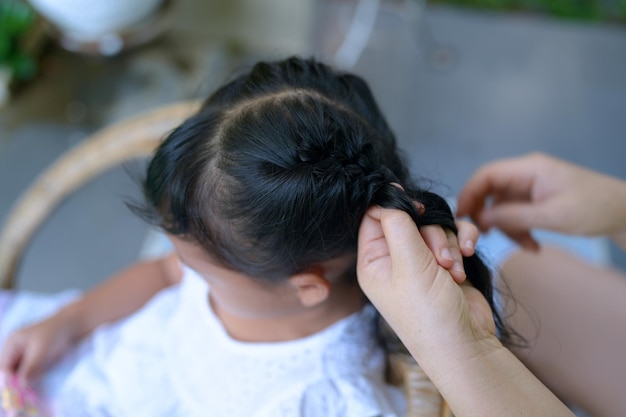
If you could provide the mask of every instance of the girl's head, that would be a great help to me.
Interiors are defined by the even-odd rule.
[[[456,231],[451,210],[441,197],[421,189],[410,180],[406,166],[399,156],[395,139],[365,82],[355,75],[338,72],[316,61],[291,58],[283,61],[258,64],[212,94],[197,113],[172,132],[156,153],[148,169],[145,191],[153,219],[168,232],[200,246],[217,263],[263,282],[280,282],[291,276],[336,258],[355,254],[360,221],[369,206],[378,205],[403,209],[411,215],[418,225],[437,224]],[[476,257],[466,259],[467,278],[491,300],[491,286],[486,269]],[[425,208],[420,215],[413,202],[419,201]]]
[[[257,64],[252,70],[227,84],[207,99],[202,109],[173,132],[158,150],[149,167],[146,188],[147,198],[160,217],[162,226],[171,234],[183,236],[198,243],[220,263],[262,280],[281,280],[323,261],[356,251],[357,232],[365,210],[393,190],[392,182],[406,183],[407,172],[397,155],[395,141],[366,84],[356,76],[337,73],[321,63],[293,58],[282,62]]]

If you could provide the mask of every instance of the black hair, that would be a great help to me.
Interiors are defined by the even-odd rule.
[[[418,226],[437,225],[457,233],[452,212],[443,198],[422,188],[411,179],[406,164],[401,160],[394,135],[378,107],[365,81],[356,75],[337,71],[315,60],[292,57],[283,61],[258,63],[249,71],[233,79],[208,97],[199,111],[171,133],[157,150],[148,168],[144,189],[147,202],[143,215],[169,233],[191,240],[202,246],[210,256],[225,266],[265,282],[277,282],[319,263],[349,253],[356,253],[359,226],[366,210],[373,205],[405,210]],[[495,307],[490,273],[478,255],[463,259],[468,280],[489,300],[500,335],[507,337],[508,333]],[[425,209],[420,213],[413,202],[419,202]]]

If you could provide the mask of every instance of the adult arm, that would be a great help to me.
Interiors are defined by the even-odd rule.
[[[22,379],[29,380],[37,377],[48,367],[102,324],[112,322],[127,316],[138,310],[159,291],[180,281],[182,274],[176,255],[172,254],[167,257],[135,264],[117,274],[76,301],[69,304],[47,319],[17,331],[10,336],[5,343],[0,354],[0,370],[16,373]]]
[[[525,247],[532,248],[538,246],[529,233],[532,228],[541,228],[569,234],[586,235],[607,235],[626,250],[626,181],[590,170],[540,153],[536,153],[521,157],[501,160],[482,166],[469,180],[459,194],[457,216],[469,215],[483,231],[495,226]]]
[[[410,217],[401,211],[378,208],[371,208],[366,215],[360,229],[357,268],[359,282],[364,292],[392,327],[444,397],[457,417],[472,416],[573,416],[569,409],[551,392],[514,356],[495,338],[495,327],[490,309],[484,297],[470,285],[458,285],[447,270],[439,266]]]

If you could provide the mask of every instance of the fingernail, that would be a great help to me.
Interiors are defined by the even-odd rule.
[[[474,242],[471,240],[466,240],[463,245],[467,249],[473,249],[474,247]]]
[[[453,258],[449,249],[448,248],[444,248],[441,252],[441,254],[442,258],[450,260],[453,260]]]
[[[457,261],[455,262],[454,263],[452,269],[456,271],[459,271],[464,272],[463,264]]]

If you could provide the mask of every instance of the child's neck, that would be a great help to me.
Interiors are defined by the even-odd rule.
[[[293,340],[309,336],[321,331],[340,320],[361,309],[365,303],[365,298],[357,284],[339,288],[335,288],[327,300],[317,306],[309,308],[304,308],[293,314],[280,315],[269,318],[254,318],[238,316],[229,312],[210,300],[210,305],[226,330],[232,338],[245,342],[276,342]]]

